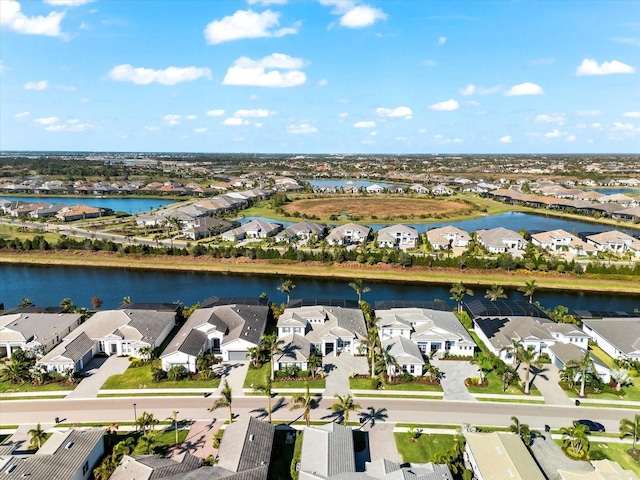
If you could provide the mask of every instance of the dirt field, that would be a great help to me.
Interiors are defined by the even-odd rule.
[[[334,215],[340,215],[357,216],[363,218],[396,218],[401,216],[414,217],[439,215],[451,215],[467,213],[473,211],[473,206],[467,203],[453,200],[386,197],[379,198],[368,196],[355,198],[328,198],[295,200],[284,207],[287,212],[291,213],[296,211],[310,216],[327,217]]]

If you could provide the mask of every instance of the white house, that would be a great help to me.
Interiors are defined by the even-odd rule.
[[[78,314],[62,313],[39,313],[22,312],[18,313],[11,313],[0,316],[0,357],[10,357],[15,349],[30,350],[43,354],[48,352],[53,348],[67,335],[81,324],[82,316]]]
[[[282,225],[258,220],[253,220],[237,228],[225,232],[221,234],[221,238],[226,241],[234,241],[246,239],[263,239],[277,234],[282,227]]]
[[[603,350],[610,356],[615,359],[619,358],[640,361],[640,316],[636,318],[617,318],[595,319],[583,319],[583,330],[597,342],[599,347]]]
[[[446,226],[433,229],[427,231],[427,237],[433,249],[447,249],[450,247],[467,247],[472,237],[465,231],[453,226]]]
[[[579,238],[561,229],[556,229],[531,235],[531,243],[549,251],[558,251],[565,250],[573,254],[582,256],[596,254],[597,248],[592,245],[588,244]]]
[[[476,232],[478,243],[484,246],[491,253],[505,253],[524,249],[527,243],[527,241],[519,234],[503,227],[498,227],[496,228],[487,230],[483,229]]]
[[[592,235],[586,237],[586,242],[591,245],[595,246],[600,251],[609,251],[619,253],[631,249],[633,244],[638,242],[635,238],[625,233],[615,230],[613,231],[608,231]]]
[[[375,184],[368,186],[365,189],[366,192],[370,194],[378,194],[382,193],[383,189],[384,188],[379,185]]]
[[[417,245],[419,238],[419,234],[414,228],[400,224],[385,227],[379,230],[377,237],[377,243],[380,248],[400,248],[404,249],[409,248],[413,248]]]
[[[293,365],[301,370],[308,370],[308,363],[309,357],[313,354],[314,350],[313,346],[310,341],[301,334],[292,333],[280,338],[284,341],[282,348],[282,354],[278,355],[274,358],[274,370],[281,370]]]
[[[277,234],[275,238],[277,242],[284,242],[288,243],[299,240],[309,240],[314,236],[319,239],[323,238],[325,233],[326,228],[324,225],[308,222],[300,222],[290,226],[283,231]]]
[[[369,227],[362,225],[350,223],[334,227],[326,238],[329,245],[356,245],[361,243],[368,238],[371,231]]]
[[[421,351],[415,343],[406,337],[400,336],[396,336],[385,340],[381,342],[381,349],[386,352],[393,358],[395,363],[389,363],[387,366],[387,374],[392,377],[404,372],[416,377],[422,375],[425,362]]]

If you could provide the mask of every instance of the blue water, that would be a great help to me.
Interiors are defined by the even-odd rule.
[[[64,197],[52,196],[46,197],[26,196],[22,197],[0,196],[0,200],[17,201],[32,203],[43,203],[72,205],[81,204],[93,207],[107,208],[117,212],[125,212],[131,214],[136,214],[150,211],[176,202],[173,200],[168,200],[152,198],[130,198],[108,197],[103,198],[91,197]]]
[[[588,189],[607,195],[619,194],[623,194],[640,195],[640,189],[634,188],[596,188],[592,189]]]
[[[336,188],[341,187],[343,188],[350,185],[354,185],[360,188],[370,186],[376,184],[386,188],[392,185],[391,183],[381,182],[362,180],[350,180],[330,179],[325,180],[306,180],[313,186],[335,187]]]
[[[490,229],[502,226],[515,231],[526,230],[530,232],[535,232],[558,229],[562,229],[570,233],[590,232],[597,233],[616,229],[631,234],[639,234],[640,230],[626,227],[611,226],[579,221],[518,212],[509,212],[507,213],[468,220],[453,222],[444,221],[436,223],[405,223],[422,233],[430,229],[437,228],[448,225],[453,225],[470,233],[482,229]],[[253,220],[259,220],[283,224],[285,228],[296,222],[276,220],[263,217],[245,217],[238,220],[243,224]],[[377,231],[390,224],[369,224],[373,231]]]
[[[0,265],[0,302],[4,302],[5,308],[15,307],[27,296],[38,306],[57,306],[63,298],[70,297],[77,306],[91,308],[91,297],[98,296],[103,300],[103,309],[116,308],[125,296],[129,296],[133,302],[170,302],[179,301],[189,306],[212,296],[231,296],[258,297],[263,291],[275,302],[284,303],[287,295],[277,290],[284,277],[278,275],[277,266],[273,266],[273,275],[248,275],[134,270],[66,267],[43,267],[16,265]],[[640,295],[607,295],[577,292],[553,291],[547,292],[536,292],[534,299],[549,309],[562,304],[571,310],[582,309],[613,311],[632,311],[640,306]],[[430,301],[436,299],[446,301],[453,307],[449,294],[450,285],[439,285],[366,281],[365,285],[372,289],[362,297],[370,303],[381,300],[413,300]],[[296,286],[290,298],[338,298],[357,299],[354,290],[348,286],[349,280],[301,278],[292,277]],[[524,300],[522,293],[515,290],[507,292],[512,300]],[[484,298],[485,288],[475,288],[476,298]],[[451,284],[464,279],[463,272],[459,275],[452,274]]]

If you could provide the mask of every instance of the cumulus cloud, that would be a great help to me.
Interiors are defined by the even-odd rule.
[[[189,120],[193,120],[197,119],[197,115],[191,114],[192,115],[187,115],[186,114],[185,119]]]
[[[224,115],[225,114],[225,110],[223,109],[214,109],[206,112],[206,115],[209,116],[215,117]]]
[[[281,37],[288,34],[297,34],[297,26],[277,29],[279,22],[280,13],[269,10],[260,13],[249,10],[238,10],[232,16],[227,16],[220,20],[215,20],[208,24],[204,31],[205,38],[208,44],[219,44],[225,42],[246,38],[275,37]]]
[[[223,122],[224,125],[231,126],[236,126],[247,125],[250,123],[246,120],[241,118],[235,117],[228,117],[230,118],[226,118]]]
[[[321,79],[318,81],[318,85],[322,87],[323,87],[329,84],[327,79]]]
[[[46,131],[57,132],[82,132],[93,129],[96,127],[89,123],[83,123],[78,119],[72,118],[63,122],[57,117],[54,116],[50,117],[46,117],[35,119],[33,123],[44,126]]]
[[[508,144],[512,142],[512,140],[511,136],[507,135],[505,136],[504,136],[499,139],[500,143]]]
[[[557,138],[563,135],[565,135],[558,130],[559,129],[552,129],[554,130],[545,133],[544,136],[546,138]]]
[[[144,129],[149,132],[157,131],[161,130],[161,128],[157,126],[145,126]]]
[[[164,122],[168,125],[173,126],[179,125],[181,117],[181,115],[173,114],[168,114],[163,117]]]
[[[29,90],[35,90],[39,91],[46,90],[48,87],[48,81],[44,80],[40,81],[34,82],[28,82],[23,85],[24,89]]]
[[[412,111],[409,107],[403,106],[393,108],[386,108],[380,107],[376,109],[376,113],[381,117],[389,117],[393,118],[395,117],[399,117],[407,119],[412,119]]]
[[[341,26],[348,28],[363,28],[372,25],[379,20],[387,20],[387,15],[381,9],[375,8],[355,0],[319,0],[322,5],[334,7],[332,13],[340,16],[339,22]]]
[[[51,125],[59,122],[60,121],[58,117],[52,116],[50,117],[46,117],[38,118],[34,120],[34,123],[41,125]]]
[[[265,118],[271,115],[275,114],[275,112],[264,109],[239,109],[234,113],[234,117],[247,118],[245,117],[256,118]]]
[[[353,127],[358,128],[373,128],[377,125],[375,121],[358,121],[353,124]]]
[[[498,85],[491,87],[486,88],[472,84],[468,84],[465,88],[459,90],[460,94],[465,96],[476,95],[486,95],[498,93],[502,89],[502,85]]]
[[[205,127],[200,127],[202,128],[195,128],[193,132],[199,134],[207,132],[209,130]]]
[[[453,99],[449,99],[449,100],[433,104],[428,107],[430,110],[439,111],[453,111],[459,109],[459,102]]]
[[[43,0],[45,1],[45,3],[56,6],[61,6],[74,7],[83,5],[89,3],[90,3],[94,0]]]
[[[164,85],[173,85],[184,82],[191,81],[201,78],[212,79],[212,74],[210,68],[190,67],[177,67],[171,66],[165,69],[156,70],[142,67],[136,68],[129,64],[124,64],[115,67],[108,73],[108,77],[115,81],[129,82],[140,85],[145,85],[153,83],[158,83]]]
[[[577,137],[574,135],[570,135],[566,137],[566,141],[569,142],[573,142],[575,141]]]
[[[287,128],[287,132],[293,134],[307,134],[316,133],[318,129],[307,123],[302,123],[297,125],[295,124],[289,125]]]
[[[512,86],[505,94],[507,96],[515,96],[536,95],[540,95],[544,94],[543,88],[536,84],[529,82],[524,83]]]
[[[29,17],[22,13],[20,3],[15,0],[2,0],[0,3],[0,25],[4,25],[17,33],[24,34],[51,36],[61,36],[61,21],[65,16],[65,12],[51,12],[46,16],[35,16]]]
[[[305,60],[280,53],[274,53],[259,60],[253,60],[247,57],[241,57],[234,61],[234,64],[228,69],[223,81],[223,85],[251,86],[255,86],[279,88],[299,86],[306,82],[306,74],[300,70],[308,63]]]
[[[342,119],[343,118],[345,118],[349,116],[349,113],[347,112],[343,112],[339,114],[338,117]]]
[[[635,69],[631,66],[615,60],[608,62],[606,61],[598,65],[597,60],[585,58],[576,70],[576,75],[581,76],[606,75],[617,74],[630,74],[635,73]]]
[[[535,117],[534,121],[541,123],[555,123],[559,125],[564,125],[566,121],[565,114],[561,113],[553,113],[551,114],[540,114]]]
[[[445,44],[447,40],[447,38],[443,36],[441,37],[439,37],[437,42],[440,46]]]
[[[640,111],[636,111],[634,112],[625,112],[621,115],[624,117],[631,118],[640,118]]]
[[[15,115],[14,116],[15,119],[22,118],[30,115],[30,112],[26,111],[27,112],[22,112]]]

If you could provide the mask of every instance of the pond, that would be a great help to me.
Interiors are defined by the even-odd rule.
[[[93,207],[97,207],[110,209],[116,212],[125,212],[129,214],[136,214],[150,211],[150,210],[164,207],[176,202],[173,200],[169,200],[153,198],[135,198],[105,197],[101,198],[95,197],[73,197],[51,196],[46,197],[36,196],[25,196],[21,197],[5,196],[0,196],[0,200],[19,201],[30,203],[43,203],[73,205],[81,204]]]

